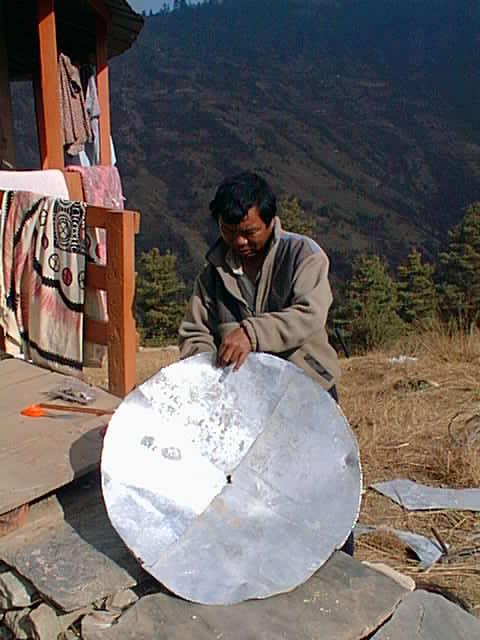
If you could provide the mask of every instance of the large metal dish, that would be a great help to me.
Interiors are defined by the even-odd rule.
[[[329,394],[294,365],[268,354],[251,354],[238,373],[214,368],[212,354],[202,354],[167,367],[128,395],[114,414],[106,435],[102,459],[102,486],[107,510],[114,527],[147,571],[171,591],[187,599],[204,604],[229,604],[252,598],[263,598],[293,589],[312,575],[347,538],[357,519],[361,490],[361,474],[357,443],[342,413]]]

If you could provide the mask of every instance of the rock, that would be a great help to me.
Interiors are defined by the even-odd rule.
[[[0,608],[6,609],[15,608],[22,608],[30,606],[35,600],[37,596],[36,590],[29,582],[22,578],[14,571],[2,564],[0,567]]]
[[[56,639],[62,631],[62,629],[55,609],[46,604],[42,603],[28,615],[31,625],[32,632],[31,636],[36,640],[56,640]]]
[[[111,595],[106,599],[105,604],[105,608],[109,611],[120,612],[127,608],[133,604],[138,600],[138,597],[132,589],[126,589],[128,590],[123,590]]]
[[[31,638],[31,624],[28,616],[31,611],[27,608],[20,610],[8,611],[5,613],[4,622],[5,626],[11,631],[15,639],[16,640],[26,640]]]
[[[391,578],[397,582],[402,586],[409,591],[413,591],[415,589],[416,585],[415,581],[410,577],[397,571],[389,566],[383,563],[379,563],[373,562],[363,561],[363,564],[367,565],[373,569],[378,571]]]
[[[109,628],[117,620],[120,615],[120,612],[104,611],[96,611],[84,617],[81,624],[81,630],[82,638],[89,640],[89,638],[96,638],[99,631]]]
[[[14,637],[11,631],[5,626],[0,622],[0,640],[14,640]]]
[[[67,613],[63,615],[59,616],[58,620],[62,631],[65,634],[70,627],[82,617],[92,612],[94,606],[79,609],[72,612]]]
[[[472,640],[480,638],[480,621],[460,607],[439,595],[418,590],[407,595],[401,603],[390,620],[375,633],[371,640]]]

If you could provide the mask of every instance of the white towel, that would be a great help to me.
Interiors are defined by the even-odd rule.
[[[0,171],[0,190],[25,191],[31,192],[47,196],[69,200],[69,194],[64,175],[61,170],[53,170],[30,171]]]

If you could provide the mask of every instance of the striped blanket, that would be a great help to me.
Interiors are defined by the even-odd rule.
[[[83,337],[86,261],[94,259],[99,247],[92,246],[91,236],[86,232],[86,206],[82,203],[47,197],[27,192],[5,192],[1,201],[0,232],[0,322],[5,334],[7,351],[24,353],[26,359],[54,370],[72,375],[79,375],[84,364]],[[101,318],[101,309],[96,315]]]

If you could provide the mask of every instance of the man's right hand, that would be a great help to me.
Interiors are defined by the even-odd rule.
[[[224,339],[217,352],[216,365],[218,367],[225,367],[230,365],[234,365],[234,370],[238,370],[244,363],[248,355],[252,350],[252,345],[245,330],[241,326],[227,335]]]

